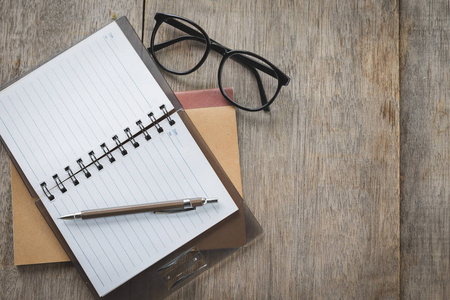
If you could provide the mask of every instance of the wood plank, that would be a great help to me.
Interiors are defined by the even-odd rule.
[[[142,35],[142,18],[143,4],[141,0],[133,2],[124,0],[110,1],[106,6],[103,2],[86,0],[73,2],[48,0],[28,1],[3,0],[0,6],[0,78],[1,84],[5,83],[22,73],[27,71],[80,40],[112,21],[113,16],[126,15],[138,33]],[[0,299],[88,299],[92,296],[76,271],[70,263],[15,267],[13,253],[12,212],[10,178],[10,161],[3,146],[0,146]]]
[[[198,22],[212,38],[230,47],[256,52],[273,62],[292,77],[291,85],[283,89],[270,114],[238,112],[239,141],[245,199],[265,230],[265,237],[246,249],[240,250],[219,267],[205,273],[193,283],[177,292],[172,298],[244,298],[261,299],[326,298],[394,298],[399,296],[399,171],[398,143],[399,133],[398,8],[395,2],[365,1],[341,1],[333,4],[323,1],[203,1],[147,2],[144,41],[148,45],[154,24],[153,15],[158,11],[178,14]],[[217,87],[217,70],[220,58],[212,53],[204,66],[193,74],[183,77],[166,74],[170,85],[176,90],[185,90]]]
[[[432,1],[403,1],[401,5],[401,82],[401,162],[400,166],[402,178],[401,203],[401,297],[408,299],[450,299],[450,293],[450,160],[450,56],[450,2],[443,0]]]

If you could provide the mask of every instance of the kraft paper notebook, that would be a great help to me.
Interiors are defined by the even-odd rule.
[[[235,109],[222,95],[218,89],[177,92],[177,97],[189,116],[239,192],[242,193]],[[11,177],[13,214],[14,260],[16,265],[23,265],[69,261],[68,257],[35,205],[33,200],[14,166],[11,164]],[[237,218],[231,218],[224,222],[224,227],[214,230],[213,235],[202,236],[202,243],[196,246],[201,249],[229,248],[239,246],[245,238],[245,230],[238,230],[243,227],[244,217],[241,209]],[[227,94],[232,98],[232,89],[226,89]]]
[[[136,293],[149,296],[150,289],[133,291],[133,285],[143,286],[154,276],[146,271],[158,262],[189,243],[236,213],[243,200],[205,143],[156,67],[126,18],[120,18],[21,78],[3,87],[0,93],[0,132],[3,143],[31,194],[39,197],[36,204],[66,252],[95,297]],[[198,196],[219,198],[219,203],[181,214],[140,214],[88,220],[68,221],[57,219],[62,215],[82,210],[170,200]],[[169,270],[172,266],[167,265],[160,268]]]

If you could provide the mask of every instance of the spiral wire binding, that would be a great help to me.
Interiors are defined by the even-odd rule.
[[[101,164],[100,163],[97,159],[95,155],[94,151],[90,151],[89,154],[90,157],[92,161],[97,168],[99,170],[103,169],[103,165]]]
[[[134,147],[135,148],[139,147],[139,143],[135,141],[134,137],[133,136],[129,127],[127,127],[124,131]]]
[[[61,181],[58,175],[56,174],[52,176],[56,184],[62,193],[65,193],[67,190]]]
[[[42,189],[49,200],[54,200],[54,198],[55,198],[53,194],[52,195],[48,189],[46,182],[43,182],[40,184]]]
[[[163,112],[165,117],[168,121],[170,126],[173,126],[175,123],[176,122],[172,119],[171,119],[170,115],[167,110],[165,106],[166,105],[162,105],[161,107],[160,105],[160,108]]]
[[[117,135],[113,136],[112,138],[115,142],[117,146],[121,152],[122,155],[124,156],[128,154],[127,150],[125,149],[123,145],[120,141]]]
[[[84,164],[82,159],[80,157],[77,161],[78,165],[79,165],[81,170],[82,170],[86,177],[87,178],[89,178],[91,175],[91,173],[89,172]]]
[[[155,128],[157,129],[158,133],[162,133],[164,131],[162,127],[159,124],[159,123],[155,117],[153,113],[154,112],[150,112],[148,115],[149,119],[150,117],[151,122],[155,124]]]
[[[160,121],[155,118],[153,112],[149,112],[148,116],[151,122],[146,128],[139,119],[136,123],[140,129],[139,133],[133,135],[129,127],[123,130],[127,136],[127,140],[120,142],[119,138],[116,134],[112,138],[116,144],[116,147],[110,150],[106,145],[106,142],[100,145],[104,153],[104,155],[98,158],[95,155],[94,151],[90,151],[88,154],[94,164],[98,170],[103,170],[103,165],[98,161],[105,155],[112,164],[116,160],[112,154],[113,150],[119,149],[122,155],[124,156],[128,153],[124,146],[129,140],[135,148],[139,147],[139,143],[135,139],[136,136],[142,133],[147,141],[151,139],[150,135],[147,131],[150,127],[154,126],[158,133],[162,133],[164,130],[159,123]],[[171,127],[176,122],[171,117],[164,104],[159,107],[163,112],[163,116],[159,120],[167,119]],[[91,174],[87,168],[91,165],[86,166],[81,158],[76,161],[86,178],[91,177]],[[51,201],[55,199],[55,197],[48,188],[46,182],[42,182],[40,185],[45,195]],[[57,186],[62,193],[65,193],[67,190],[63,183],[57,174],[52,176]],[[75,175],[68,165],[65,170],[75,187],[79,182]]]
[[[145,138],[147,141],[151,139],[151,136],[150,135],[144,127],[141,120],[138,120],[136,123],[139,127],[141,129],[141,133],[143,133]]]
[[[75,186],[79,184],[79,182],[73,173],[70,167],[71,166],[67,166],[65,169],[66,172],[68,173],[69,177],[72,181],[72,182]]]
[[[101,144],[100,146],[109,160],[111,164],[112,163],[115,162],[115,159],[108,147],[107,147],[105,143]]]

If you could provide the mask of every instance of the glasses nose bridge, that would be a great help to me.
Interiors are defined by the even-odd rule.
[[[212,50],[224,56],[231,51],[233,50],[229,48],[224,46],[217,42],[213,40],[211,40],[211,50]]]

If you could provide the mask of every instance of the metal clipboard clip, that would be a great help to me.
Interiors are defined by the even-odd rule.
[[[166,285],[169,290],[177,286],[201,270],[205,268],[208,264],[203,256],[196,247],[193,247],[188,250],[182,253],[174,259],[158,269],[158,273]]]

